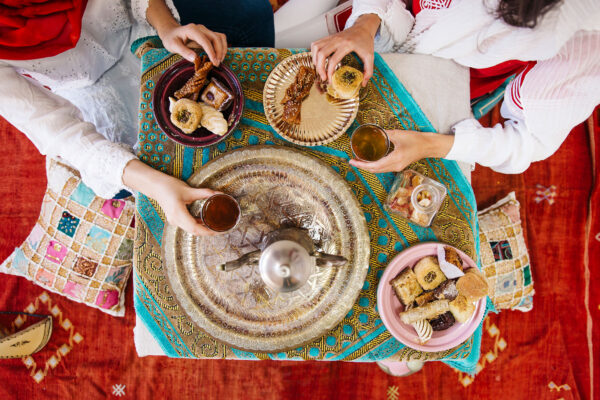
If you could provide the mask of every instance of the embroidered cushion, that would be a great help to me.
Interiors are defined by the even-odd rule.
[[[519,202],[516,200],[515,193],[511,192],[510,194],[490,207],[479,212],[480,238],[482,269],[488,281],[489,286],[490,298],[498,310],[505,309],[528,311],[532,309],[534,289],[529,256],[525,243],[521,223]]]
[[[97,197],[92,190],[85,185],[76,171],[52,159],[47,164],[48,187],[44,196],[38,221],[25,241],[0,266],[0,272],[22,276],[47,289],[115,316],[124,316],[124,290],[131,272],[134,232],[134,216],[135,208],[133,198],[108,200]]]

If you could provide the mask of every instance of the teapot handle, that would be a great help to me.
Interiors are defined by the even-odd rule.
[[[261,255],[261,250],[256,250],[258,251],[251,252],[241,256],[241,257],[236,260],[230,261],[223,264],[218,265],[216,268],[221,271],[227,272],[232,271],[247,265],[252,266],[257,266]]]
[[[316,260],[316,265],[319,267],[342,267],[349,263],[347,259],[341,256],[328,254],[319,252],[314,252],[314,256]]]

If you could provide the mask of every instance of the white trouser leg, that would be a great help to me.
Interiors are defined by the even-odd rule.
[[[275,33],[282,32],[292,27],[303,23],[318,16],[322,15],[336,6],[338,0],[290,0],[277,10],[274,15],[274,19]]]
[[[275,37],[275,48],[309,48],[312,42],[325,37],[329,35],[325,14],[323,14],[301,24],[281,32],[276,32]]]
[[[279,9],[274,15],[275,33],[275,48],[308,48],[312,42],[329,35],[325,14],[336,6],[338,0],[290,0]]]

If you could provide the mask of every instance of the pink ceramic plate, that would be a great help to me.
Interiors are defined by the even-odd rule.
[[[417,350],[431,352],[448,350],[460,344],[470,337],[479,325],[485,313],[486,301],[485,297],[478,301],[473,316],[465,323],[456,323],[445,331],[434,331],[431,339],[425,344],[421,344],[414,328],[401,322],[399,313],[405,309],[397,298],[389,282],[405,268],[412,267],[422,258],[426,256],[437,256],[437,245],[450,246],[442,243],[429,242],[413,246],[398,254],[388,265],[380,280],[377,295],[378,310],[385,326],[396,339],[407,346]],[[462,258],[466,268],[472,267],[476,268],[475,262],[463,252],[454,248]]]

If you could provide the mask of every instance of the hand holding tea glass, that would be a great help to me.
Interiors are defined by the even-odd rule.
[[[395,172],[404,170],[407,166],[416,161],[429,157],[436,157],[443,158],[448,154],[454,142],[454,136],[435,133],[404,130],[386,130],[389,141],[393,144],[393,150],[383,157],[373,161],[361,161],[353,149],[354,159],[349,162],[353,166],[374,173]]]
[[[128,163],[123,175],[123,183],[130,188],[156,200],[162,209],[169,224],[177,226],[191,234],[201,236],[213,235],[219,233],[210,229],[198,218],[193,217],[188,210],[187,206],[198,200],[203,200],[220,193],[206,188],[193,188],[183,181],[158,171],[138,160],[133,160]]]

